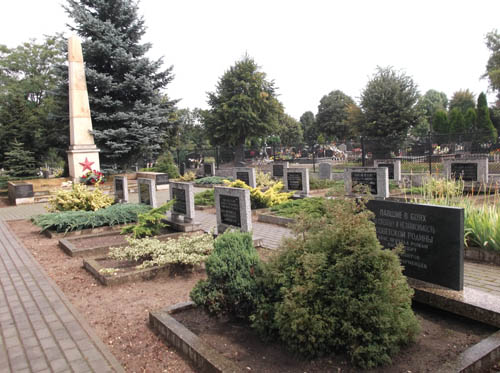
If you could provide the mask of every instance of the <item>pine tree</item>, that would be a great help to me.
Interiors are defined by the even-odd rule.
[[[454,134],[461,134],[465,132],[465,120],[461,110],[457,107],[455,107],[449,112],[449,116],[450,132]]]
[[[141,156],[150,157],[160,153],[164,130],[171,125],[171,117],[176,101],[169,99],[160,92],[173,80],[172,67],[161,71],[163,62],[161,58],[155,62],[144,56],[151,47],[149,43],[140,44],[140,39],[145,33],[144,19],[139,16],[137,2],[132,0],[68,0],[68,5],[65,9],[76,25],[72,30],[77,32],[83,39],[82,45],[92,119],[96,142],[101,151],[104,162],[116,162],[125,167],[137,161]]]
[[[498,135],[496,130],[490,118],[488,105],[487,104],[486,96],[483,92],[478,96],[477,107],[477,118],[476,125],[477,133],[479,137],[480,141],[486,141],[484,142],[492,141],[496,141]]]
[[[10,176],[31,176],[36,175],[36,166],[34,157],[32,152],[24,149],[24,144],[14,139],[10,151],[4,153],[4,165],[7,171]]]

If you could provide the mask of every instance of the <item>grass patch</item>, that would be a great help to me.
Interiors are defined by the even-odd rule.
[[[275,206],[271,207],[271,212],[277,215],[290,218],[294,218],[298,217],[301,213],[315,217],[320,217],[325,213],[324,202],[324,198],[320,197],[314,197],[312,198],[307,198],[296,200],[291,200]]]

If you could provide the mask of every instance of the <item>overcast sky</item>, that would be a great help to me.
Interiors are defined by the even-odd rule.
[[[139,5],[140,13],[144,17],[147,31],[143,41],[152,42],[151,58],[164,57],[165,65],[174,65],[175,78],[166,91],[171,98],[180,98],[179,107],[206,107],[206,92],[213,91],[220,76],[246,53],[253,57],[270,79],[274,80],[286,112],[297,119],[308,109],[316,114],[320,98],[333,90],[342,90],[357,101],[368,80],[374,73],[377,66],[391,66],[412,76],[422,94],[429,89],[444,91],[450,99],[454,91],[467,88],[476,94],[488,89],[488,80],[481,80],[489,54],[484,42],[485,34],[494,29],[500,29],[500,0],[438,0],[402,1],[266,0],[239,1],[235,0],[142,0]],[[0,43],[13,47],[31,38],[40,38],[44,35],[67,30],[65,25],[69,21],[61,6],[63,0],[4,0],[2,4],[2,21],[0,25]],[[489,101],[493,102],[494,94],[488,94]]]

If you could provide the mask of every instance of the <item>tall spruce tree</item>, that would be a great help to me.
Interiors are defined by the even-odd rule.
[[[68,5],[65,9],[76,25],[69,27],[83,38],[82,44],[91,112],[96,143],[100,149],[104,162],[115,162],[126,168],[142,157],[150,158],[160,152],[164,131],[171,125],[171,118],[176,102],[162,95],[162,91],[173,79],[172,66],[162,71],[163,59],[151,60],[144,55],[152,46],[148,43],[140,44],[141,37],[145,34],[144,20],[138,13],[138,3],[132,0],[68,0]]]
[[[493,125],[489,113],[489,109],[487,103],[486,95],[482,92],[478,97],[477,106],[477,117],[476,124],[477,134],[480,140],[485,142],[492,141],[496,141],[498,136],[497,131]]]

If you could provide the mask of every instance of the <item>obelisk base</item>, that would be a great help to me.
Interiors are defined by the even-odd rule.
[[[85,164],[89,165],[92,170],[100,170],[99,154],[100,150],[93,144],[87,144],[85,145],[70,145],[68,152],[67,150],[68,157],[69,175],[73,183],[79,183],[82,175],[90,170],[87,169],[83,170]]]

